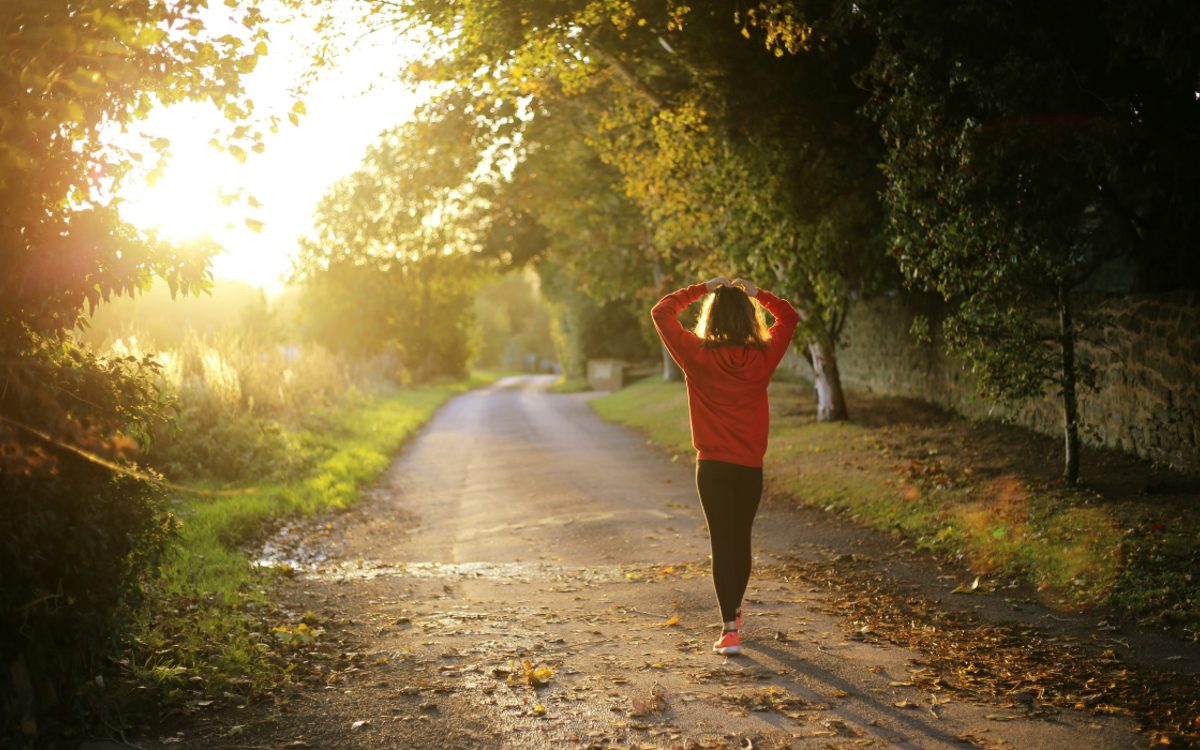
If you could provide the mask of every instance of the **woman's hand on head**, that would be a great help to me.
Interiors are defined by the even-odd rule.
[[[716,277],[704,283],[705,284],[707,292],[711,293],[721,286],[730,286],[732,285],[728,277]]]
[[[759,288],[747,280],[739,278],[732,281],[732,286],[742,286],[746,294],[751,297],[756,297],[758,293]]]

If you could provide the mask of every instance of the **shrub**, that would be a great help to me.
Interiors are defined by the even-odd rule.
[[[163,509],[161,489],[128,473],[138,473],[128,458],[148,440],[150,425],[172,406],[169,398],[153,384],[160,370],[152,360],[128,356],[98,357],[65,339],[52,339],[28,334],[0,339],[0,351],[18,355],[5,364],[5,386],[0,394],[0,417],[33,438],[22,443],[0,441],[0,718],[0,736],[20,736],[96,707],[105,694],[97,685],[87,687],[107,656],[115,655],[119,636],[125,628],[124,614],[140,595],[142,576],[153,567],[177,525]]]
[[[11,666],[13,682],[7,713],[27,724],[30,718],[52,716],[65,708],[66,715],[77,718],[103,704],[104,692],[92,680],[103,671],[105,658],[118,655],[117,635],[125,630],[127,616],[140,597],[142,573],[152,569],[178,524],[163,508],[163,493],[152,484],[120,475],[77,457],[63,456],[54,471],[0,475],[0,493],[5,499],[5,512],[0,515],[0,661]],[[28,678],[32,692],[22,693],[22,671]]]
[[[384,376],[389,364],[381,361],[358,365],[317,345],[287,346],[266,345],[254,337],[229,333],[201,337],[193,332],[178,345],[155,355],[160,365],[157,385],[176,399],[176,416],[154,427],[153,440],[145,460],[172,480],[232,483],[289,481],[304,476],[329,455],[330,447],[312,436],[339,430],[336,414],[340,407],[354,405],[368,394],[392,388]],[[143,348],[153,347],[144,336],[126,336],[107,345],[108,352],[118,356],[143,357]]]

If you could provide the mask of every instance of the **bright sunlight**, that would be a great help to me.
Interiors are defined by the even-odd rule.
[[[168,108],[156,108],[137,129],[171,141],[169,164],[153,187],[134,181],[121,195],[128,201],[122,214],[139,228],[157,227],[167,236],[183,239],[208,233],[227,250],[212,264],[215,275],[264,287],[271,297],[283,290],[281,277],[287,273],[296,239],[312,230],[312,211],[329,185],[356,169],[367,146],[383,131],[409,119],[421,96],[379,75],[388,66],[370,46],[353,52],[308,89],[302,98],[308,113],[293,127],[285,117],[299,99],[296,92],[300,56],[311,30],[296,24],[277,36],[253,73],[243,77],[258,112],[276,114],[281,120],[278,134],[268,134],[264,153],[247,153],[244,163],[207,145],[216,130],[228,124],[209,103],[184,103]]]

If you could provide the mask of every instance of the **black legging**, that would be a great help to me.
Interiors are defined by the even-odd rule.
[[[696,483],[708,526],[712,553],[712,574],[723,622],[734,621],[748,582],[751,569],[751,531],[763,490],[763,471],[761,467],[750,467],[715,460],[697,460]]]

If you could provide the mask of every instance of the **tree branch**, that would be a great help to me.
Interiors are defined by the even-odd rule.
[[[58,448],[71,452],[86,460],[115,472],[166,488],[177,491],[208,496],[233,496],[254,493],[256,488],[222,491],[205,490],[187,487],[171,483],[149,474],[125,467],[81,448],[59,440],[40,430],[13,419],[0,415],[0,422],[4,422],[27,432]]]
[[[665,109],[667,105],[666,100],[643,81],[621,60],[617,57],[608,53],[593,44],[592,49],[597,56],[611,67],[617,75],[629,85],[649,103],[656,109]]]

